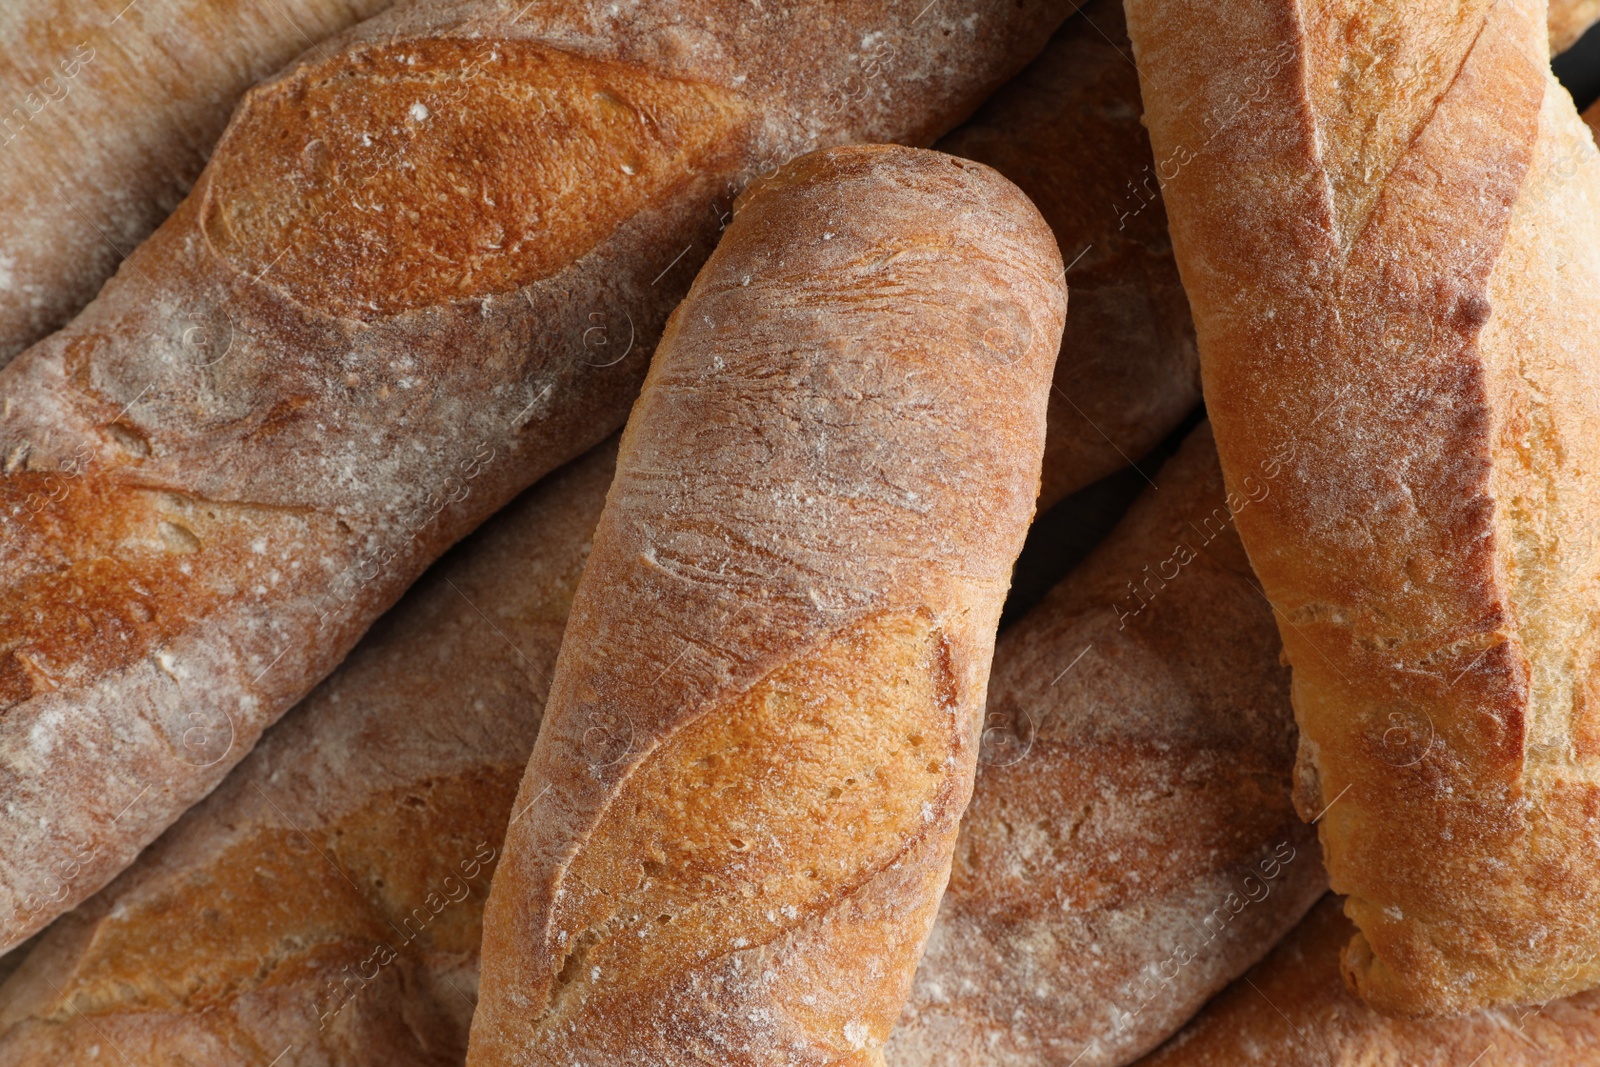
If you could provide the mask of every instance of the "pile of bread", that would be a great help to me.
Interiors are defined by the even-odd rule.
[[[0,946],[0,1064],[1043,1067],[1600,1064],[1600,152],[1549,61],[1600,15],[1600,3],[1523,0],[1068,0],[13,0],[3,10],[6,169],[0,170]],[[1112,478],[1146,487],[1112,531],[1038,602],[1001,611],[1033,517]]]

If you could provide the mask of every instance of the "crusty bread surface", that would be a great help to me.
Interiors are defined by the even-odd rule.
[[[1044,601],[1000,635],[990,683],[983,751],[972,801],[961,826],[951,879],[907,1008],[886,1049],[889,1067],[1105,1067],[1127,1063],[1168,1037],[1211,996],[1262,956],[1326,889],[1313,831],[1300,822],[1291,801],[1295,733],[1277,629],[1233,529],[1233,516],[1273,492],[1282,459],[1251,477],[1248,496],[1226,496],[1209,428],[1202,423],[1106,542]]]
[[[1294,458],[1269,499],[1239,515],[1239,533],[1280,619],[1300,729],[1297,804],[1318,826],[1331,881],[1359,931],[1344,953],[1345,974],[1368,1002],[1391,1013],[1425,1015],[1544,1000],[1600,985],[1600,854],[1596,848],[1600,766],[1600,556],[1591,549],[1600,482],[1600,153],[1549,69],[1544,5],[1524,0],[1301,5],[1284,0],[1233,0],[1225,5],[1129,0],[1129,22],[1177,257],[1196,321],[1207,405],[1230,489],[1263,458],[1294,445]]]
[[[1398,1019],[1374,1011],[1349,991],[1340,974],[1340,951],[1355,932],[1336,896],[1329,895],[1261,962],[1210,1004],[1167,1044],[1138,1063],[1138,1067],[1464,1067],[1587,1067],[1600,1060],[1600,993],[1588,992],[1571,998],[1517,1008],[1486,1009],[1459,1017],[1426,1020]]]
[[[330,35],[388,6],[389,0],[55,0],[12,0],[0,7],[0,107],[6,108],[0,131],[0,346],[0,365],[68,321],[91,299],[127,254],[155,229],[188,193],[243,91]]]
[[[483,977],[468,1063],[698,1064],[881,1065],[881,1047],[902,1007],[947,876],[957,824],[970,793],[995,626],[1038,489],[1046,400],[1066,305],[1061,261],[1048,228],[1022,193],[988,167],[935,152],[859,146],[807,154],[746,194],[723,240],[670,322],[621,443],[618,469],[568,624],[542,729],[516,803],[538,807],[509,830],[484,919]]]
[[[606,444],[530,489],[432,568],[328,679],[274,728],[216,791],[185,815],[120,878],[49,928],[18,974],[0,989],[0,1065],[103,1064],[114,1045],[117,1063],[146,1067],[184,1062],[219,1067],[261,1067],[289,1047],[292,1067],[446,1067],[463,1062],[477,979],[482,909],[520,775],[533,746],[560,638],[614,466],[614,444]]]
[[[248,751],[262,730],[330,670],[431,559],[544,472],[604,438],[623,421],[662,323],[714,242],[732,191],[795,154],[832,141],[933,140],[1039,48],[1067,8],[1054,0],[995,1],[917,16],[888,1],[761,6],[717,0],[675,0],[623,10],[602,2],[515,4],[413,0],[347,31],[334,51],[312,53],[246,97],[194,191],[73,323],[0,370],[0,948],[13,945],[103,885]]]
[[[1040,57],[986,102],[974,116],[934,147],[991,165],[1023,189],[1051,225],[1068,265],[1072,302],[1052,390],[1040,502],[1041,511],[1090,483],[1146,456],[1200,401],[1199,367],[1188,306],[1173,259],[1148,137],[1140,122],[1139,85],[1126,36],[1121,0],[1092,0],[1062,26]]]

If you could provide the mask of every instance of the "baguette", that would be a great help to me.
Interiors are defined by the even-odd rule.
[[[0,59],[0,153],[7,163],[0,171],[0,365],[65,323],[90,300],[127,254],[155,229],[190,189],[242,92],[310,46],[387,6],[391,0],[227,0],[12,0],[0,9],[0,35],[8,44]]]
[[[1225,992],[1161,1049],[1138,1063],[1140,1067],[1381,1067],[1588,1067],[1600,1059],[1600,993],[1592,992],[1523,1009],[1486,1009],[1462,1017],[1432,1020],[1395,1019],[1374,1011],[1350,993],[1340,977],[1340,949],[1356,931],[1330,894],[1269,956]]]
[[[530,751],[572,588],[611,473],[606,452],[546,480],[438,564],[301,707],[282,720],[218,790],[190,812],[113,884],[47,931],[26,972],[0,991],[0,1067],[39,1062],[80,1063],[99,1032],[126,1049],[202,1050],[250,1044],[271,1054],[292,1045],[304,1064],[460,1063],[477,976],[483,878],[445,880],[454,865],[500,847],[521,767]],[[952,878],[887,1056],[890,1067],[938,1064],[1122,1063],[1159,1042],[1271,945],[1322,890],[1314,839],[1288,807],[1294,731],[1269,608],[1250,584],[1206,426],[1196,430],[1103,549],[998,641],[986,716],[986,754],[961,828]],[[1068,813],[1052,834],[1005,834],[1040,811]],[[1158,574],[1181,542],[1196,553],[1170,583]],[[326,908],[263,908],[263,895],[281,902],[329,899]],[[322,856],[286,850],[303,832]],[[1051,862],[1063,834],[1084,847]],[[343,871],[361,891],[328,888]],[[428,1019],[426,1043],[404,1019]]]
[[[1107,1067],[1128,1062],[1154,1047],[1282,937],[1327,888],[1313,834],[1296,816],[1291,799],[1295,734],[1277,630],[1232,527],[1233,515],[1275,491],[1282,462],[1250,479],[1251,497],[1226,497],[1208,426],[1201,424],[1157,475],[1157,481],[1101,547],[1039,605],[1000,636],[989,692],[985,755],[960,833],[950,882],[906,1009],[886,1049],[889,1067]]]
[[[13,945],[105,884],[250,749],[262,730],[320,680],[435,556],[540,475],[602,439],[622,422],[659,329],[717,232],[724,193],[815,143],[898,138],[929,142],[1033,54],[1065,11],[1057,0],[982,0],[978,7],[912,18],[889,0],[835,7],[676,0],[627,10],[601,3],[435,3],[418,0],[351,29],[331,56],[309,56],[247,97],[194,191],[80,317],[0,370],[0,950]]]
[[[1052,391],[1039,507],[1044,510],[1092,482],[1144,457],[1201,402],[1199,364],[1189,307],[1172,254],[1160,184],[1140,110],[1139,86],[1120,0],[1089,0],[1056,34],[1040,57],[987,101],[971,119],[935,144],[935,148],[993,166],[1027,193],[1053,228],[1069,267],[1072,303]],[[1553,51],[1565,49],[1600,16],[1600,0],[1558,0],[1549,7]]]
[[[124,1065],[260,1066],[291,1046],[293,1067],[461,1064],[477,982],[482,907],[519,778],[534,742],[564,623],[613,470],[615,445],[607,445],[540,482],[432,568],[334,673],[274,728],[218,789],[178,821],[137,863],[95,897],[50,927],[15,978],[0,990],[0,1066],[103,1064],[96,1045],[114,1044]]]
[[[1600,755],[1595,651],[1600,648],[1600,556],[1589,547],[1600,504],[1600,375],[1600,152],[1549,69],[1543,5],[1524,0],[1301,8],[1287,0],[1231,0],[1226,4],[1129,0],[1129,20],[1177,258],[1195,316],[1208,409],[1229,488],[1267,456],[1299,442],[1281,491],[1240,515],[1239,533],[1280,621],[1301,734],[1297,801],[1304,816],[1327,811],[1318,828],[1332,884],[1359,930],[1344,954],[1345,974],[1368,1002],[1389,1013],[1423,1016],[1563,996],[1600,984],[1600,866],[1593,833]]]
[[[1069,268],[1073,298],[1051,397],[1039,508],[1044,511],[1071,493],[1143,457],[1179,425],[1200,401],[1199,365],[1189,308],[1174,260],[1148,136],[1140,120],[1139,87],[1120,0],[1089,0],[1056,34],[1040,57],[987,101],[971,119],[936,143],[935,148],[993,166],[1027,193],[1053,228]],[[1552,38],[1566,26],[1579,33],[1600,15],[1600,4],[1581,2],[1551,5]],[[1578,10],[1584,3],[1596,9],[1591,15]]]
[[[1138,75],[1130,60],[1120,0],[1092,0],[1063,25],[1037,60],[986,102],[973,118],[937,143],[936,148],[993,166],[1030,196],[1054,231],[1069,268],[1072,302],[1051,395],[1039,509],[1044,510],[1080,488],[1142,458],[1178,426],[1200,401],[1199,367],[1188,306],[1172,256],[1164,209],[1158,197],[1148,136],[1140,123]]]
[[[1062,262],[1047,226],[1017,188],[983,165],[913,148],[855,147],[808,154],[745,194],[731,227],[670,322],[620,446],[618,468],[565,634],[543,726],[516,801],[539,812],[511,825],[485,913],[481,996],[474,1018],[468,1064],[883,1064],[881,1047],[902,1007],[947,876],[958,821],[969,797],[995,626],[1038,490],[1047,394],[1066,306]]]

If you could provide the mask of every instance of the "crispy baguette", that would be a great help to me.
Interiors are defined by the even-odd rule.
[[[1232,0],[1226,5],[1130,0],[1129,19],[1176,251],[1196,320],[1208,408],[1230,488],[1265,455],[1300,442],[1281,490],[1240,516],[1239,533],[1280,617],[1301,733],[1297,802],[1304,816],[1328,808],[1319,828],[1332,883],[1360,931],[1344,955],[1346,974],[1369,1002],[1388,1012],[1422,1015],[1562,996],[1600,984],[1600,864],[1593,841],[1600,734],[1596,654],[1600,647],[1600,556],[1589,547],[1600,506],[1600,204],[1600,152],[1549,71],[1543,6],[1526,1],[1317,6],[1306,23],[1289,0]],[[1350,77],[1350,58],[1382,54],[1367,76]]]
[[[1590,27],[1600,20],[1600,0],[1550,0],[1548,14],[1549,39],[1550,49],[1553,54],[1562,52],[1573,45]]]
[[[1141,113],[1137,72],[1131,60],[1121,0],[1091,0],[1060,29],[1040,57],[987,101],[971,119],[935,144],[937,149],[989,164],[1024,189],[1053,228],[1069,268],[1072,303],[1052,391],[1040,509],[1143,456],[1172,431],[1200,400],[1199,365],[1189,308],[1172,255],[1164,206]],[[1550,5],[1552,50],[1563,50],[1600,16],[1600,0],[1571,0]]]
[[[984,692],[999,612],[1037,493],[1047,394],[1066,305],[1061,260],[1047,226],[1017,188],[981,164],[913,149],[860,146],[808,154],[744,195],[731,227],[670,322],[622,441],[617,471],[558,659],[545,721],[516,802],[539,807],[510,828],[484,918],[483,978],[468,1063],[693,1064],[882,1065],[881,1046],[900,1011],[947,876],[958,821],[970,795]]]
[[[1132,102],[1138,89],[1130,66],[1124,79],[1109,78],[1110,87],[1123,95],[1129,106],[1108,105],[1090,124],[1099,148],[1092,157],[1064,151],[1068,138],[1049,139],[1069,101],[1078,100],[1109,77],[1105,61],[1125,62],[1090,26],[1075,18],[1053,41],[1046,54],[997,99],[1014,100],[1004,110],[990,103],[970,123],[940,145],[972,147],[974,155],[1006,164],[1040,196],[1057,227],[1070,226],[1076,238],[1087,232],[1101,242],[1096,213],[1073,212],[1069,189],[1089,187],[1108,209],[1120,191],[1112,171],[1136,174],[1150,154]],[[146,944],[190,945],[187,932],[195,910],[203,908],[209,924],[246,933],[234,935],[242,946],[256,934],[245,910],[254,898],[242,894],[223,901],[211,887],[230,880],[240,852],[233,846],[239,831],[220,832],[216,826],[247,827],[253,821],[240,809],[260,800],[252,791],[230,784],[200,805],[197,812],[179,821],[155,848],[70,920],[74,934],[46,933],[52,964],[44,974],[69,997],[79,988],[70,979],[73,973],[108,973],[104,952],[121,946],[118,937],[99,938],[78,928],[103,928],[113,912],[145,927]],[[311,984],[280,983],[298,989],[299,1002],[282,990],[275,995],[291,1009],[266,1011],[254,984],[244,983],[218,1007],[205,984],[169,1002],[159,1011],[147,1009],[144,989],[178,962],[184,949],[170,962],[127,957],[114,970],[126,995],[112,995],[106,986],[97,987],[92,1023],[114,1034],[200,1032],[216,1036],[238,1028],[246,1018],[253,1041],[264,1047],[317,1047],[304,1030],[312,1001],[328,1000],[309,967],[295,972],[311,975]],[[391,611],[392,620],[370,635],[355,656],[394,680],[375,695],[392,701],[387,714],[396,724],[440,714],[430,703],[407,700],[412,690],[433,691],[445,677],[515,673],[521,664],[505,662],[522,655],[501,641],[454,649],[451,663],[416,654],[402,642],[391,655],[385,634],[425,600],[413,595]],[[1164,231],[1164,223],[1132,244],[1121,244],[1085,275],[1090,311],[1075,305],[1074,317],[1097,322],[1094,309],[1103,306],[1102,318],[1118,318],[1112,299],[1121,301],[1138,315],[1160,303],[1166,278],[1176,286],[1175,269],[1167,258],[1165,275],[1154,258]],[[0,1050],[36,1047],[46,1033],[59,1032],[58,1047],[67,1047],[89,1024],[51,1018],[60,1001],[37,976],[0,991],[0,1020],[12,1019],[16,1027],[0,1044]],[[266,737],[274,753],[291,744],[295,751],[325,747],[315,740],[317,729],[338,733],[350,729],[338,715],[379,714],[343,680],[352,671],[349,664],[333,674],[310,699],[318,704],[315,718],[296,711]],[[371,1040],[375,1023],[363,1017],[388,999],[385,1018],[396,1019],[421,1010],[403,999],[407,988],[439,988],[440,979],[421,971],[411,971],[412,983],[392,987],[363,984],[357,1011],[328,1024],[333,1038],[346,1040],[353,1027],[369,1037],[344,1053],[355,1058],[365,1048],[388,1054],[394,1042]],[[320,802],[340,811],[366,797],[364,766],[391,764],[384,742],[390,737],[368,734],[368,750],[337,765],[324,761],[306,772]],[[358,955],[347,961],[354,968],[373,948],[361,940],[371,922],[371,912],[357,907],[339,917],[320,912],[302,916],[275,916],[271,932],[284,944],[299,939],[318,953],[335,928]],[[1051,502],[1052,489],[1082,483],[1100,473],[1094,445],[1076,441],[1056,448],[1053,438],[1062,432],[1057,396],[1049,410],[1042,507]],[[493,773],[472,776],[473,805],[510,815],[516,783]],[[1068,328],[1074,343],[1063,342],[1061,360],[1109,359],[1113,332]],[[391,868],[433,864],[431,834],[395,835],[389,846]],[[275,870],[277,891],[290,900],[320,891],[326,865],[306,865],[293,870]],[[1105,367],[1104,387],[1097,376],[1078,380],[1079,399],[1107,387],[1133,406],[1142,402],[1127,380]],[[517,610],[518,598],[531,595],[520,581],[509,581],[500,600],[472,596],[490,617]],[[451,980],[465,988],[476,988],[477,944],[467,957],[444,961]],[[405,765],[412,781],[422,786],[437,775],[434,766],[411,750]],[[1097,420],[1141,433],[1136,417],[1120,419],[1106,413],[1115,406],[1109,396],[1096,412]],[[232,774],[235,780],[252,780],[269,763],[254,754]],[[541,673],[550,669],[537,642],[517,640]],[[495,745],[478,756],[491,769],[509,757]],[[1089,9],[1097,27],[1115,26],[1118,12]],[[472,909],[474,922],[482,900],[475,893],[451,908]],[[154,908],[139,902],[168,902],[182,899],[186,906]],[[533,739],[529,733],[525,747],[513,758],[524,764]],[[1243,924],[1234,923],[1222,943],[1239,937]],[[1009,645],[1003,638],[996,663],[1005,664]],[[491,701],[485,715],[505,714],[503,706]],[[1170,363],[1179,367],[1192,360],[1192,343],[1185,356]],[[1135,337],[1138,344],[1151,344],[1154,336],[1146,332]],[[189,865],[170,862],[172,856],[190,856]],[[1141,1014],[1141,1025],[1157,1012],[1153,1007]],[[293,731],[295,742],[271,740]],[[1145,295],[1145,286],[1159,286],[1155,298]],[[351,800],[329,800],[348,789]],[[217,932],[210,943],[221,943],[229,935]],[[296,956],[279,955],[277,969]],[[509,572],[516,562],[509,557],[502,564]],[[248,957],[249,949],[237,948],[234,955]],[[1124,437],[1123,447],[1140,448]],[[342,964],[323,968],[336,974]],[[1048,156],[1059,156],[1047,170]]]
[[[65,323],[90,300],[124,257],[149,235],[188,193],[243,91],[324,38],[387,7],[391,0],[137,0],[13,0],[0,7],[0,107],[5,119],[0,134],[0,364]]]
[[[1176,427],[1200,401],[1199,367],[1188,306],[1172,256],[1147,134],[1140,122],[1138,75],[1130,60],[1120,0],[1093,0],[1064,24],[1038,59],[991,98],[971,119],[935,145],[939,149],[989,164],[1017,184],[1034,201],[1054,231],[1069,268],[1072,301],[1051,396],[1040,505],[1044,510],[1074,491],[1144,456]]]
[[[1340,949],[1356,931],[1331,894],[1265,959],[1209,1005],[1181,1032],[1137,1067],[1470,1067],[1589,1067],[1600,1059],[1600,993],[1592,992],[1528,1008],[1490,1009],[1455,1018],[1432,1020],[1393,1019],[1373,1010],[1350,993],[1340,975]]]
[[[1233,529],[1230,511],[1257,506],[1252,498],[1226,499],[1209,427],[1202,423],[1102,547],[999,640],[989,693],[985,754],[961,829],[950,883],[906,1010],[886,1049],[889,1067],[1116,1066],[1152,1049],[1290,929],[1326,889],[1313,831],[1298,820],[1291,799],[1295,734],[1277,630]],[[1256,496],[1273,493],[1281,462],[1249,482]]]
[[[913,19],[892,2],[752,7],[729,0],[676,0],[617,13],[601,2],[521,5],[410,3],[350,30],[330,58],[310,57],[248,96],[193,193],[74,323],[0,370],[0,947],[13,944],[101,886],[250,749],[260,731],[325,675],[433,557],[541,474],[604,437],[622,422],[661,324],[716,235],[724,193],[816,142],[892,138],[931,141],[1040,47],[1065,10],[1054,0],[984,0],[977,9]]]
[[[260,1067],[291,1045],[293,1067],[461,1064],[477,982],[481,911],[518,780],[534,743],[563,627],[615,464],[610,443],[540,482],[432,568],[334,673],[274,728],[216,791],[191,810],[114,883],[50,928],[16,977],[0,991],[0,1065],[103,1064],[111,1043],[131,1065],[197,1064]]]
[[[102,1032],[144,1063],[166,1050],[294,1046],[305,1064],[459,1063],[464,1051],[467,997],[476,990],[482,879],[443,883],[453,862],[498,844],[529,749],[576,572],[611,469],[603,454],[552,477],[440,562],[306,702],[272,730],[219,790],[188,814],[111,886],[50,929],[27,972],[0,991],[0,1065],[78,1061]],[[998,642],[988,703],[987,750],[959,838],[953,875],[906,1009],[887,1047],[889,1067],[932,1064],[1121,1063],[1162,1040],[1220,986],[1261,955],[1322,890],[1314,841],[1287,805],[1293,739],[1276,633],[1232,531],[1213,448],[1202,426],[1102,550]],[[1196,552],[1170,583],[1157,577],[1180,543]],[[289,902],[329,898],[324,908],[262,907],[263,896]],[[326,861],[294,848],[294,826],[309,835]],[[405,922],[431,903],[450,925]],[[427,937],[391,937],[384,918]],[[428,1019],[424,1041],[406,1019]],[[1054,833],[1039,820],[1064,812]],[[1126,588],[1137,579],[1149,607]],[[363,889],[344,891],[339,870]]]
[[[1600,136],[1600,101],[1598,101],[1583,112],[1582,117],[1590,129],[1592,135]]]

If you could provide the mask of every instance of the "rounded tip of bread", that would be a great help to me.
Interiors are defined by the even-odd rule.
[[[793,158],[771,174],[756,177],[735,201],[734,211],[736,215],[771,194],[819,184],[834,184],[856,180],[899,179],[906,182],[927,179],[938,182],[943,192],[968,197],[1047,236],[1054,247],[1054,234],[1030,199],[1005,176],[986,164],[931,149],[914,148],[896,144],[852,144],[813,151]]]

